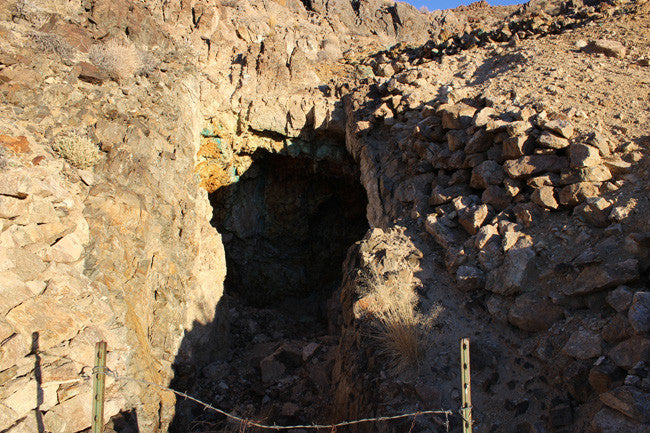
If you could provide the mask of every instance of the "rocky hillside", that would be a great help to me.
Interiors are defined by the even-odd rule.
[[[420,12],[406,4],[380,0],[246,0],[242,1],[8,0],[0,4],[0,399],[0,431],[79,432],[90,427],[91,387],[80,375],[88,374],[96,341],[108,341],[108,367],[117,374],[188,391],[242,415],[271,422],[323,422],[428,409],[460,408],[458,339],[471,337],[476,432],[647,432],[650,421],[650,339],[648,157],[650,118],[650,4],[646,1],[586,2],[532,1],[520,7],[491,7],[484,2],[452,11]],[[204,415],[157,388],[108,378],[106,418],[114,431],[229,431],[238,427]],[[378,324],[391,310],[410,314],[417,337],[416,356],[385,349]],[[434,418],[420,417],[414,422],[358,426],[353,431],[438,431]],[[452,416],[452,429],[457,432],[460,418]]]

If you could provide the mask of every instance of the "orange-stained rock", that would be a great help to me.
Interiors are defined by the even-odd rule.
[[[26,137],[22,136],[14,137],[6,135],[0,135],[0,145],[18,154],[31,152],[31,147],[30,149],[29,143]]]

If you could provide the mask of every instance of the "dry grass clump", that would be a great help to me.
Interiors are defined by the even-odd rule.
[[[418,369],[423,359],[428,346],[430,332],[442,308],[436,307],[426,315],[417,310],[417,296],[415,291],[412,273],[390,273],[386,275],[381,274],[373,268],[361,276],[357,282],[362,292],[372,299],[372,308],[367,309],[372,325],[372,337],[377,340],[382,349],[382,353],[389,358],[391,368],[400,373]]]
[[[52,148],[63,158],[76,167],[83,169],[94,165],[100,160],[101,154],[98,148],[87,136],[78,134],[77,132],[70,132],[59,136],[55,138],[52,144]]]
[[[89,58],[92,63],[106,73],[112,78],[118,81],[124,81],[129,78],[150,73],[157,67],[157,63],[154,57],[150,54],[137,49],[132,43],[122,42],[114,39],[105,43],[94,45],[89,52]]]
[[[44,52],[59,54],[62,58],[72,58],[74,54],[74,48],[67,43],[61,36],[55,34],[36,32],[29,34],[29,38],[33,41],[38,48]]]

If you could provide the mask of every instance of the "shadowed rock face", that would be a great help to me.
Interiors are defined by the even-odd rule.
[[[253,164],[238,182],[218,190],[210,196],[214,211],[213,225],[224,235],[228,271],[226,291],[256,305],[267,305],[288,296],[325,295],[335,289],[340,279],[340,267],[348,247],[363,236],[368,225],[365,219],[366,197],[359,180],[358,170],[349,158],[334,160],[317,160],[302,156],[295,157],[258,152]]]

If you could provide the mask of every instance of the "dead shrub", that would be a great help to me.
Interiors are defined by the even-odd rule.
[[[144,52],[135,47],[132,43],[122,42],[114,39],[102,44],[94,45],[89,52],[89,58],[92,63],[106,73],[112,78],[118,81],[124,81],[134,76],[150,74],[157,66],[156,59],[150,53]]]
[[[40,50],[44,52],[57,54],[63,58],[72,58],[74,54],[74,48],[67,43],[61,36],[49,33],[33,32],[28,36]]]
[[[367,311],[371,322],[371,336],[379,343],[382,353],[389,359],[390,367],[398,373],[402,373],[418,369],[421,364],[430,341],[429,337],[432,327],[441,311],[440,307],[433,308],[427,315],[417,310],[417,300],[412,273],[391,273],[383,275],[372,267],[361,275],[357,282],[362,294],[372,299],[367,303],[373,306]]]

